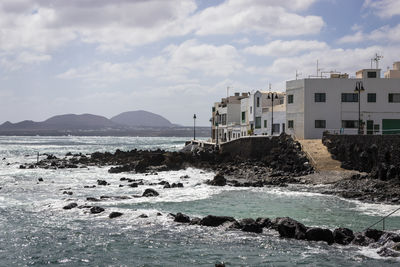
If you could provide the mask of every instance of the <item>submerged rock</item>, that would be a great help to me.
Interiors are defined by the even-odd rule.
[[[76,207],[79,205],[76,203],[71,203],[63,207],[63,209],[68,210]]]
[[[206,226],[210,226],[214,227],[219,226],[226,222],[232,222],[236,221],[233,217],[223,216],[219,216],[209,215],[200,220],[200,225]]]
[[[97,184],[100,185],[105,185],[103,186],[108,185],[109,185],[109,182],[108,184],[106,180],[97,180]]]
[[[142,196],[145,197],[154,197],[159,195],[159,194],[156,190],[149,188],[145,190]]]
[[[174,221],[176,222],[185,223],[189,223],[191,222],[190,217],[186,215],[179,212],[175,215],[175,217]]]
[[[106,210],[105,209],[101,207],[95,206],[91,208],[90,211],[92,214],[97,214],[102,212]]]
[[[332,244],[334,242],[334,238],[332,233],[333,232],[328,229],[326,229],[315,227],[313,228],[309,228],[306,232],[306,239],[310,241],[324,241],[328,243],[328,244]]]
[[[354,238],[354,234],[352,230],[347,228],[338,228],[333,231],[334,242],[343,245],[347,245],[351,243],[351,242]]]
[[[109,215],[109,217],[110,219],[122,216],[124,214],[120,212],[111,212]]]
[[[209,185],[218,186],[225,186],[227,184],[227,180],[225,178],[221,173],[217,173],[214,177],[214,179],[210,181],[207,181],[208,186]]]
[[[292,238],[301,239],[305,239],[306,237],[306,233],[307,229],[304,225],[297,221],[289,217],[286,217],[282,218],[278,218],[273,221],[273,222],[277,227],[277,229],[281,237]]]

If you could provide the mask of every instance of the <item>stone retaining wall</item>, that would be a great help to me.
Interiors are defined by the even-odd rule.
[[[342,162],[342,168],[357,170],[365,172],[371,172],[375,171],[374,176],[383,180],[396,177],[400,175],[400,135],[337,135],[326,133],[323,134],[323,142],[331,153],[333,158]]]

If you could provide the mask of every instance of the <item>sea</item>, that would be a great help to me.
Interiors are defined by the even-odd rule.
[[[63,158],[68,152],[88,154],[97,151],[107,151],[140,149],[145,150],[161,149],[175,151],[181,149],[188,138],[154,137],[8,137],[2,136],[0,143],[0,266],[212,266],[222,262],[229,266],[400,266],[400,260],[393,258],[382,258],[377,253],[377,249],[357,246],[328,245],[323,242],[312,242],[280,238],[277,232],[265,229],[262,234],[249,233],[233,230],[176,223],[168,213],[182,212],[192,217],[203,217],[209,214],[231,216],[237,219],[264,217],[272,218],[289,216],[308,226],[325,227],[331,229],[346,227],[357,231],[361,231],[400,206],[396,205],[372,204],[321,194],[324,186],[289,185],[285,187],[240,188],[226,186],[216,187],[205,185],[205,181],[214,177],[214,172],[193,168],[177,171],[167,171],[149,175],[129,173],[109,174],[108,170],[111,166],[70,169],[19,169],[20,164],[36,162],[38,152],[40,159],[46,158],[45,152]],[[161,194],[157,197],[121,199],[109,199],[94,203],[87,201],[86,197],[141,195],[146,188],[153,188]],[[86,209],[63,210],[64,206],[74,201],[80,205],[97,205],[106,209],[102,213],[92,214]],[[385,221],[385,228],[397,232],[400,227],[400,211]],[[136,188],[119,185],[127,183],[119,180],[123,177],[142,180],[146,183]],[[160,185],[149,185],[165,180],[171,183],[181,182],[185,187],[164,189]],[[111,219],[107,216],[114,211],[124,213],[121,217]],[[98,179],[108,181],[109,186],[97,186]],[[63,191],[71,191],[73,195],[66,195]],[[95,188],[83,188],[95,184]]]

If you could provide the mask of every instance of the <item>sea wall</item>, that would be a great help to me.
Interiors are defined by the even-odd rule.
[[[342,162],[342,168],[357,170],[371,173],[372,171],[375,177],[383,180],[400,177],[400,135],[339,135],[324,133],[323,138],[323,142],[330,152],[333,158]]]
[[[256,137],[243,137],[220,145],[221,153],[229,153],[233,157],[237,156],[238,157],[246,159],[255,158],[257,159],[269,154],[273,148],[279,147],[280,141],[279,137],[258,136]]]

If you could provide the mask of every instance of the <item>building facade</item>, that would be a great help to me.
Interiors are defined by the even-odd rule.
[[[400,130],[400,79],[390,77],[400,77],[400,64],[394,63],[395,69],[385,72],[385,78],[381,78],[380,69],[364,69],[357,72],[355,78],[348,78],[348,75],[340,75],[334,74],[327,78],[309,78],[298,80],[286,81],[286,118],[287,132],[300,139],[320,139],[324,131],[329,131],[333,133],[356,134],[360,131],[364,134],[390,134]],[[357,84],[365,90],[355,91]]]

